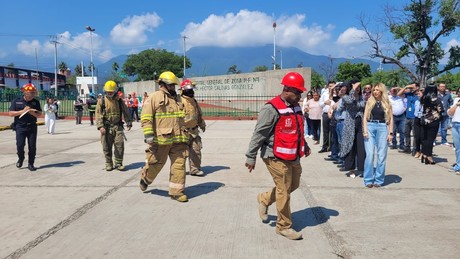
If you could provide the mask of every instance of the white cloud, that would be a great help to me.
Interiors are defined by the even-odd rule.
[[[18,51],[19,51],[26,55],[31,56],[35,56],[36,51],[40,50],[42,47],[39,41],[37,40],[28,41],[26,40],[22,40],[17,46]]]
[[[455,39],[452,39],[446,43],[446,49],[444,50],[448,51],[451,47],[456,46],[460,46],[460,42]]]
[[[151,31],[156,28],[162,23],[162,19],[155,13],[148,13],[144,15],[139,15],[130,16],[122,20],[122,22],[118,24],[114,27],[110,33],[112,41],[116,44],[123,45],[134,45],[141,44],[145,43],[148,39],[146,32]]]
[[[445,55],[444,56],[440,61],[440,63],[445,65],[446,64],[448,63],[450,55],[449,50],[451,47],[456,46],[460,46],[460,42],[455,39],[452,39],[447,42],[445,47],[444,48]]]
[[[363,42],[366,41],[366,34],[364,30],[360,30],[354,27],[351,27],[346,30],[340,34],[337,40],[337,44],[342,45],[347,45],[358,44]]]
[[[273,43],[273,36],[274,30],[272,26],[274,20],[270,15],[257,11],[241,10],[236,14],[232,13],[228,13],[222,16],[214,15],[210,15],[202,23],[188,23],[181,34],[188,37],[187,44],[187,48],[198,46],[216,46],[227,47],[258,46]],[[293,15],[291,16],[283,16],[276,20],[276,45],[281,46],[290,46],[297,47],[305,51],[315,48],[330,37],[329,30],[334,26],[329,26],[325,29],[318,25],[308,26],[303,25],[305,19],[305,15]]]

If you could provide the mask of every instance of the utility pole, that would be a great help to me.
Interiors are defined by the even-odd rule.
[[[94,72],[93,55],[93,50],[92,37],[92,33],[96,30],[90,26],[86,26],[86,31],[87,29],[90,33],[90,42],[91,46],[90,59],[91,79],[92,80],[91,91],[89,92],[94,92]]]
[[[38,61],[37,48],[35,48],[35,52],[36,66],[36,73],[37,81],[36,85],[38,88],[39,84],[39,75],[38,68],[39,70],[38,65]],[[40,90],[43,90],[41,86],[40,85]]]
[[[273,40],[274,44],[273,42],[273,70],[276,70],[276,22],[273,22],[273,27],[274,31]]]
[[[187,78],[186,77],[185,71],[186,67],[186,39],[189,38],[184,35],[183,38],[183,50],[184,54],[183,63],[183,79]]]
[[[52,38],[51,43],[53,43],[55,48],[55,76],[54,80],[55,86],[55,95],[57,98],[58,94],[58,90],[57,73],[57,45],[59,42],[57,40],[57,35],[51,36]]]

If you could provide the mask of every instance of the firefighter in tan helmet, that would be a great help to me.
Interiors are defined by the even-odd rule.
[[[181,84],[181,100],[184,105],[185,109],[185,127],[186,125],[189,140],[188,141],[188,157],[189,165],[190,169],[189,174],[193,176],[204,176],[205,174],[201,169],[201,155],[202,143],[201,138],[199,134],[199,128],[204,133],[206,129],[206,125],[203,119],[201,109],[198,103],[194,97],[194,89],[196,88],[194,83],[188,79],[185,79]]]
[[[147,189],[148,185],[152,183],[163,167],[169,157],[171,161],[169,187],[169,194],[171,198],[180,202],[188,202],[188,197],[184,194],[185,186],[185,159],[188,148],[187,143],[188,140],[184,120],[185,114],[183,105],[180,97],[176,91],[176,85],[179,85],[179,80],[174,73],[168,71],[160,74],[158,81],[160,89],[148,96],[143,106],[141,114],[141,122],[144,136],[144,140],[148,145],[146,152],[146,163],[142,170],[140,182],[140,188],[143,192]]]

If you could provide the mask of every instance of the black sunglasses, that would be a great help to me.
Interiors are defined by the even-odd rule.
[[[301,95],[302,93],[303,92],[295,88],[287,86],[285,86],[286,91],[291,92],[297,95]]]

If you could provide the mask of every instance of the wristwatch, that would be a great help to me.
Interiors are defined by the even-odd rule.
[[[389,135],[393,135],[393,132],[389,132]]]

